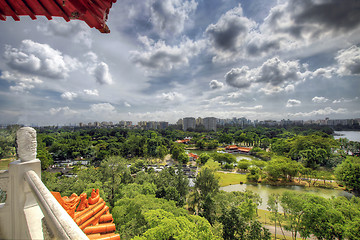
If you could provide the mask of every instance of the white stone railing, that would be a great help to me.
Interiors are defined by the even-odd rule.
[[[9,163],[9,170],[0,174],[0,185],[3,190],[8,192],[5,204],[0,204],[0,239],[42,239],[46,238],[67,239],[88,239],[86,236],[52,195],[41,180],[41,165],[40,160],[36,159],[36,133],[34,129],[30,128],[21,128],[17,134],[18,153],[20,160]],[[43,233],[50,233],[50,236],[47,235]]]
[[[31,189],[45,217],[46,222],[51,231],[55,236],[56,239],[88,239],[84,233],[73,220],[70,216],[54,197],[46,187],[43,183],[39,177],[34,171],[31,170],[25,173],[25,178]]]

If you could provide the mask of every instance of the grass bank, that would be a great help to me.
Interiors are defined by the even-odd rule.
[[[228,186],[229,185],[240,184],[240,182],[246,183],[247,181],[246,176],[245,174],[241,174],[229,172],[216,172],[215,174],[218,178],[219,176],[219,181],[220,187]]]
[[[275,225],[273,221],[270,221],[270,212],[265,210],[259,209],[257,209],[258,217],[258,219],[257,220],[266,226],[264,227],[268,226],[267,228],[269,229],[272,234],[271,233],[272,240],[275,240],[274,229],[273,227],[274,227]],[[285,231],[285,234],[289,235],[287,236],[282,235],[282,234],[281,230],[279,226],[277,226],[277,235],[276,240],[280,239],[283,240],[285,239],[288,240],[294,239],[290,236],[291,232],[287,231]],[[301,238],[298,233],[298,237],[296,239],[302,240],[305,238]],[[272,227],[268,227],[270,226],[274,226]]]
[[[219,171],[214,174],[219,178],[219,181],[220,187],[228,186],[229,185],[240,184],[240,182],[247,183],[247,181],[246,174],[242,174],[231,172],[221,172]],[[327,189],[333,189],[344,190],[344,187],[340,187],[335,180],[326,180],[326,181],[319,179],[315,180],[317,181],[312,181],[310,185],[310,187],[320,188]],[[301,181],[299,182],[296,178],[296,180],[289,182],[283,182],[279,181],[277,182],[263,181],[262,183],[264,184],[276,186],[300,186],[309,187],[309,183],[306,181]]]
[[[258,221],[262,223],[262,224],[269,225],[274,225],[274,223],[270,221],[270,212],[265,210],[259,209],[257,209],[258,217]]]

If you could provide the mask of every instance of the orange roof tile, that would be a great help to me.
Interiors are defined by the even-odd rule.
[[[253,148],[245,147],[240,147],[237,149],[243,152],[251,152],[249,151]]]
[[[239,147],[236,145],[230,145],[228,146],[224,149],[229,150],[236,150],[244,152],[251,152],[249,151],[253,148],[249,147]]]
[[[186,143],[190,141],[190,139],[185,139],[181,140],[176,140],[177,143]]]
[[[188,153],[189,157],[193,157],[193,158],[197,159],[200,157],[197,155],[192,153]]]
[[[225,148],[227,150],[234,149],[238,149],[238,146],[236,145],[230,145]]]
[[[91,196],[87,199],[86,193],[83,193],[79,196],[73,194],[69,197],[61,197],[60,192],[51,192],[54,196],[65,210],[66,210],[76,223],[90,239],[116,240],[120,240],[120,235],[114,233],[116,229],[112,216],[109,212],[109,208],[99,194],[99,189],[93,189]]]

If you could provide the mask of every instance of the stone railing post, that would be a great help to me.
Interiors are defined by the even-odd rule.
[[[19,160],[10,163],[8,172],[9,180],[8,178],[7,197],[4,208],[0,209],[0,239],[33,239],[39,237],[38,235],[34,235],[34,230],[29,228],[29,222],[37,222],[38,219],[27,219],[26,215],[27,211],[32,211],[32,217],[34,212],[35,212],[39,219],[41,228],[41,211],[25,179],[25,173],[30,170],[33,170],[40,178],[41,174],[41,165],[40,160],[36,159],[36,152],[37,146],[35,129],[28,127],[23,127],[18,130],[17,135],[17,142],[18,148],[17,148]],[[43,229],[38,229],[37,232],[42,231]]]

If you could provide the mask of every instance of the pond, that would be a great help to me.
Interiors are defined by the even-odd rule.
[[[335,131],[334,139],[345,138],[346,138],[350,141],[355,141],[360,142],[360,131]]]
[[[310,193],[327,198],[331,198],[333,196],[343,196],[351,198],[352,194],[342,190],[328,189],[316,188],[297,186],[274,186],[262,184],[253,185],[251,184],[238,184],[234,185],[226,186],[219,189],[227,192],[236,191],[242,191],[249,190],[255,193],[259,194],[262,199],[262,203],[259,207],[259,209],[267,210],[267,206],[268,196],[274,193],[281,194],[285,191],[296,191],[301,192]]]
[[[206,153],[209,154],[216,152],[216,150],[199,150],[195,149],[197,150],[189,149],[191,150],[185,150],[186,153],[193,153],[199,155],[202,153]]]

